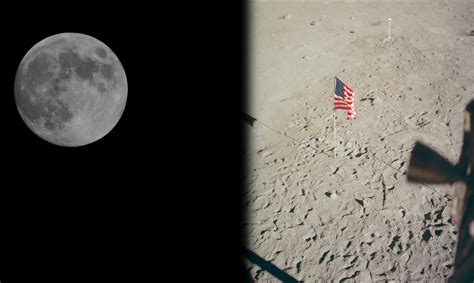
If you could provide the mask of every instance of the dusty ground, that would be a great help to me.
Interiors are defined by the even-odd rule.
[[[249,114],[259,120],[252,127],[245,126],[251,141],[248,151],[249,168],[247,174],[248,191],[243,199],[249,217],[245,226],[248,231],[248,248],[298,279],[307,282],[341,280],[364,282],[382,280],[400,280],[445,281],[453,269],[456,229],[449,213],[454,186],[430,186],[407,183],[405,175],[411,150],[415,141],[420,140],[431,146],[455,164],[461,151],[463,111],[467,103],[474,98],[474,36],[467,36],[466,31],[474,28],[474,1],[419,3],[336,3],[332,1],[304,3],[282,3],[251,1],[249,6],[251,80]],[[338,77],[355,90],[357,118],[351,123],[346,120],[344,111],[337,111],[337,159],[333,157],[333,108],[334,76]],[[249,263],[250,272],[257,282],[279,282],[274,277]],[[392,18],[391,41],[386,41],[388,18]]]

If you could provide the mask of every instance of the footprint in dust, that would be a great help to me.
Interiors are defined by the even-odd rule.
[[[271,150],[267,148],[263,148],[263,149],[257,151],[257,155],[258,154],[262,157],[266,157],[271,155],[273,154]]]
[[[400,236],[394,236],[392,239],[391,243],[389,244],[389,248],[392,249],[393,249],[396,243],[400,238]]]
[[[432,237],[432,235],[429,229],[426,229],[424,233],[422,235],[422,240],[428,242]]]
[[[329,192],[325,192],[325,195],[330,198],[334,200],[338,198],[338,196],[336,192],[331,192],[333,193]]]
[[[320,264],[324,261],[326,257],[329,252],[329,250],[327,250],[327,251],[323,253],[322,257],[319,259],[319,263],[317,264]]]

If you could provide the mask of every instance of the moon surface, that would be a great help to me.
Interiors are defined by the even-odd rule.
[[[46,38],[32,47],[22,60],[16,74],[15,83],[15,99],[18,110],[25,123],[36,135],[49,142],[57,145],[74,147],[89,144],[102,138],[113,129],[121,117],[125,107],[127,96],[127,81],[124,69],[117,57],[105,44],[88,35],[75,33],[62,33]]]

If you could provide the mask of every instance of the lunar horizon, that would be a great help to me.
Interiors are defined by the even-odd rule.
[[[20,63],[16,74],[14,91],[17,108],[26,125],[38,136],[44,140],[57,145],[72,147],[85,145],[97,141],[109,133],[119,121],[124,110],[127,98],[127,79],[122,65],[117,57],[110,48],[100,41],[88,35],[76,33],[61,33],[49,37],[37,43],[29,50]]]

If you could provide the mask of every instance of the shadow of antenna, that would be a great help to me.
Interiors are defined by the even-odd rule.
[[[427,146],[419,142],[417,142],[412,152],[409,164],[407,176],[408,181],[415,182],[433,184],[451,183],[463,180],[465,176],[453,165],[436,152]]]
[[[417,142],[412,152],[408,169],[407,176],[408,181],[413,182],[437,184],[448,183],[452,183],[462,181],[467,187],[466,193],[458,197],[458,201],[461,205],[458,212],[461,216],[461,222],[458,228],[457,241],[453,273],[448,279],[448,283],[455,282],[474,282],[474,192],[474,172],[471,170],[474,165],[474,132],[472,128],[474,125],[474,100],[471,100],[464,112],[464,137],[461,154],[458,162],[455,166],[440,155],[427,146]]]
[[[275,277],[285,283],[297,283],[300,281],[298,281],[287,273],[280,269],[269,261],[267,261],[248,249],[244,247],[244,256],[250,261],[257,265],[264,270],[268,272]]]
[[[241,114],[241,119],[246,123],[253,127],[254,122],[258,120],[257,119],[243,112]]]

